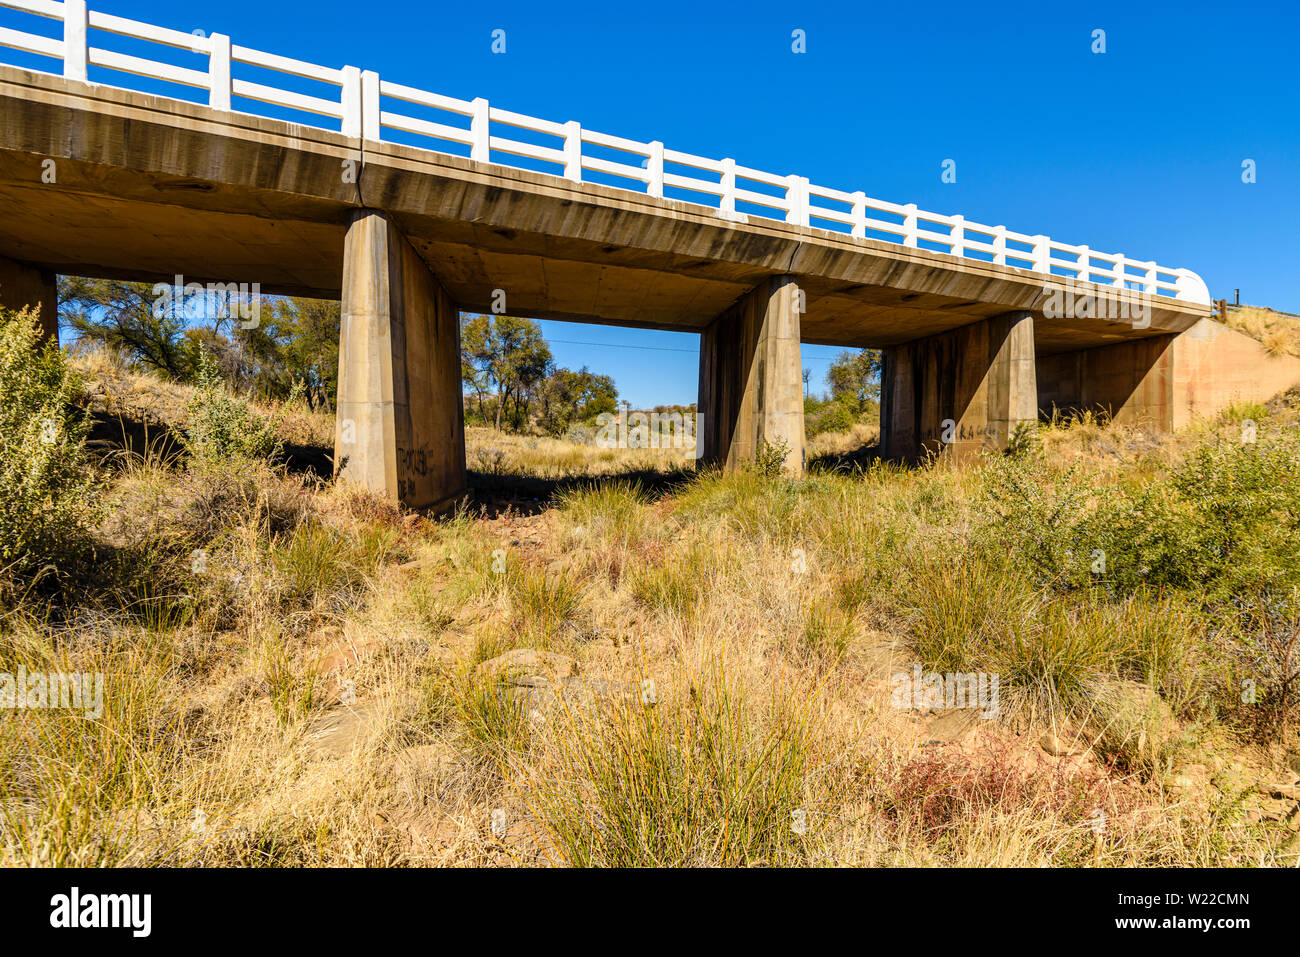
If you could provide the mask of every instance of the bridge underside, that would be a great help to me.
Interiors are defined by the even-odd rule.
[[[0,255],[53,272],[159,281],[180,273],[197,282],[259,282],[264,292],[339,298],[343,291],[345,231],[356,208],[383,210],[462,309],[489,312],[495,290],[505,290],[509,312],[542,318],[700,332],[741,297],[772,276],[795,275],[806,297],[801,336],[809,343],[882,347],[933,335],[1013,310],[1035,311],[1035,349],[1042,354],[1186,330],[1210,308],[1164,297],[1153,300],[1149,328],[1094,319],[1045,318],[1042,273],[769,220],[730,221],[708,207],[482,163],[400,145],[348,138],[337,133],[0,66]],[[1106,288],[1124,302],[1137,302],[1136,293]]]
[[[360,432],[336,443],[336,469],[375,491],[413,505],[436,505],[464,488],[464,455],[460,411],[457,310],[488,312],[503,292],[505,312],[536,317],[701,333],[701,406],[706,458],[734,466],[766,442],[787,442],[789,469],[800,469],[803,445],[799,342],[886,349],[885,445],[896,455],[912,457],[935,443],[961,453],[982,445],[1000,446],[1045,404],[1125,406],[1125,383],[1112,376],[1117,356],[1130,364],[1133,394],[1165,396],[1171,410],[1184,400],[1186,370],[1209,361],[1168,345],[1208,317],[1209,307],[1166,298],[1149,299],[1146,323],[1047,316],[1044,274],[768,220],[726,221],[710,208],[252,117],[0,66],[0,303],[45,297],[52,273],[160,281],[260,283],[263,292],[343,299],[339,415]],[[1129,309],[1139,305],[1137,293],[1085,284]],[[1140,372],[1143,361],[1170,382],[1169,390]],[[955,425],[956,444],[941,440],[948,419]],[[1168,411],[1160,422],[1172,428],[1180,413]]]

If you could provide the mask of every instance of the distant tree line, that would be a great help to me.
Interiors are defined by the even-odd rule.
[[[868,349],[859,351],[844,351],[833,360],[827,372],[828,393],[820,396],[805,395],[805,425],[807,434],[811,436],[826,432],[847,432],[857,423],[873,424],[878,422],[882,364],[881,351]],[[805,370],[804,382],[806,386],[811,378],[811,370]]]
[[[461,322],[461,348],[462,378],[466,391],[466,421],[519,432],[534,429],[553,435],[563,435],[576,423],[590,424],[601,412],[614,412],[618,394],[612,377],[591,373],[585,366],[577,371],[557,366],[537,321],[507,316],[465,315]]]
[[[300,382],[311,407],[330,413],[336,401],[340,323],[339,302],[289,297],[262,297],[255,323],[219,301],[192,297],[183,308],[162,308],[155,284],[117,280],[59,277],[59,321],[77,340],[106,348],[137,369],[176,382],[197,383],[206,360],[235,391],[264,399],[286,399]],[[612,377],[557,366],[537,321],[507,316],[467,315],[461,318],[461,366],[467,421],[497,428],[563,435],[575,424],[591,424],[600,413],[616,411],[617,391]]]
[[[173,381],[193,383],[199,379],[204,354],[234,389],[260,398],[283,399],[290,395],[296,382],[301,384],[312,407],[331,412],[337,388],[340,309],[338,302],[290,297],[265,297],[255,324],[225,310],[190,303],[185,310],[160,308],[154,284],[60,276],[58,288],[60,323],[82,341],[100,345],[120,356],[131,366]]]

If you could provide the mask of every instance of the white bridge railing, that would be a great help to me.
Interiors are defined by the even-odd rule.
[[[0,0],[0,6],[61,22],[59,38],[0,26],[0,47],[60,60],[64,78],[89,82],[88,68],[96,67],[206,91],[209,106],[230,112],[236,99],[337,120],[343,135],[375,141],[392,140],[385,130],[421,137],[417,144],[447,154],[451,143],[472,160],[519,166],[511,157],[553,166],[557,176],[580,183],[588,172],[619,180],[650,196],[684,200],[683,192],[700,196],[725,219],[742,222],[754,215],[963,257],[1204,304],[1211,302],[1206,285],[1196,273],[1022,233],[918,209],[915,204],[901,205],[816,185],[797,175],[780,176],[736,164],[733,159],[712,160],[668,149],[660,142],[644,143],[583,129],[577,122],[556,123],[489,106],[483,98],[466,101],[382,80],[377,73],[352,67],[330,68],[234,45],[227,35],[190,34],[88,10],[84,0]],[[187,51],[206,59],[206,69],[195,69],[90,45],[93,31]],[[237,63],[325,86],[325,97],[236,78],[233,68]],[[502,134],[515,129],[552,144],[548,146]],[[410,114],[410,105],[440,118],[444,123]]]

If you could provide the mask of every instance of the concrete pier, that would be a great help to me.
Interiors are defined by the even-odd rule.
[[[458,309],[414,249],[384,214],[370,210],[358,210],[352,217],[345,237],[342,311],[335,453],[335,475],[411,507],[441,507],[449,504],[466,489]]]
[[[805,444],[800,349],[800,323],[803,298],[794,276],[780,276],[759,284],[700,332],[699,411],[703,446],[702,461],[734,468],[753,460],[764,444],[787,444],[785,470],[791,474],[802,474]]]
[[[39,308],[39,316],[44,334],[58,342],[57,284],[55,275],[52,271],[0,257],[0,307],[17,311],[25,307]]]
[[[889,458],[916,460],[928,450],[964,458],[986,449],[1003,450],[1020,425],[1038,421],[1033,314],[1026,312],[1012,312],[933,336],[883,350],[881,421],[884,453]]]

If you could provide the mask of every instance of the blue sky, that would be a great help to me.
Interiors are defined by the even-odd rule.
[[[1300,5],[1293,3],[947,3],[903,4],[760,2],[734,5],[664,0],[651,4],[501,2],[445,3],[387,0],[361,5],[330,0],[200,0],[182,5],[151,0],[91,0],[95,9],[181,29],[228,33],[240,44],[329,65],[356,65],[401,83],[462,97],[486,96],[496,106],[684,150],[780,173],[798,173],[818,183],[1059,239],[1200,272],[1214,297],[1225,297],[1299,312],[1300,78],[1294,46],[1300,31]],[[694,400],[697,371],[695,336],[546,322],[558,362],[610,373],[634,406]],[[836,349],[806,346],[804,362],[819,380]],[[506,30],[507,53],[489,52],[493,29]],[[793,29],[806,31],[807,53],[791,53]],[[944,159],[957,161],[957,183],[939,179]],[[1257,183],[1241,182],[1243,159],[1256,162]],[[1106,31],[1106,53],[1090,52],[1095,29]]]

